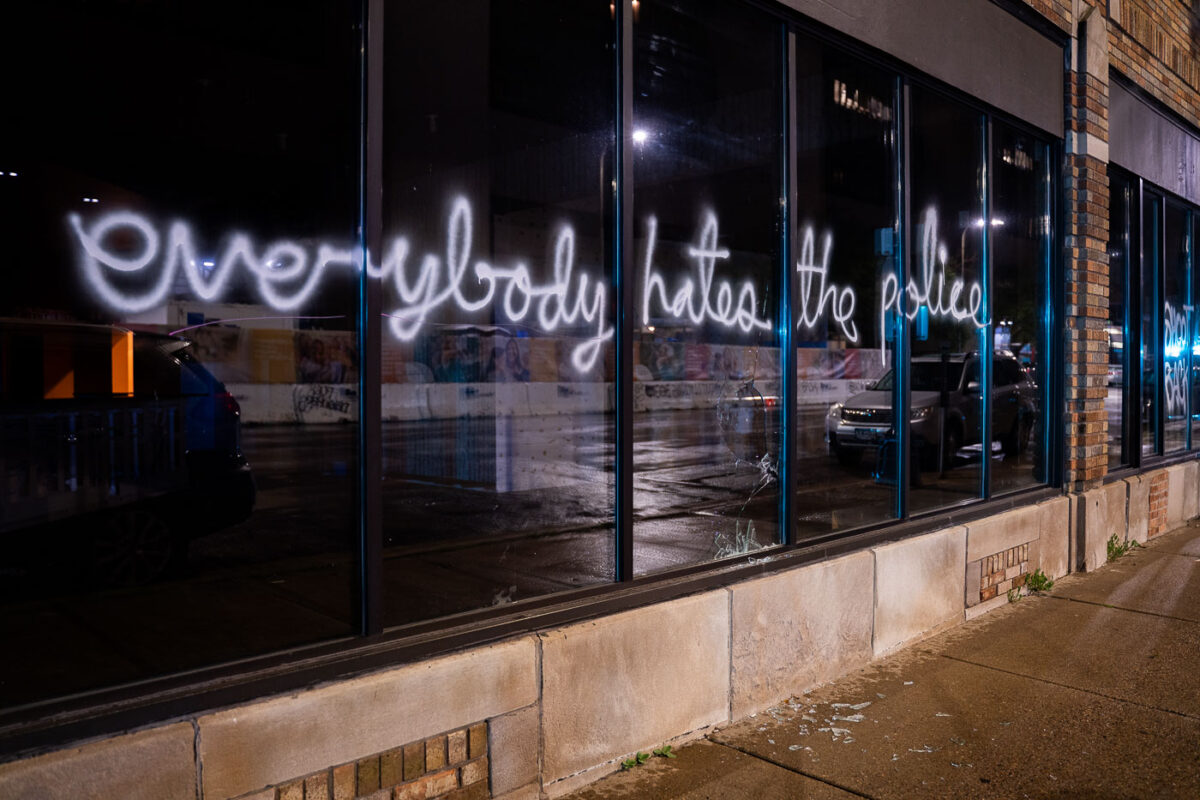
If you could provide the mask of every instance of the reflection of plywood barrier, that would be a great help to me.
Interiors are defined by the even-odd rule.
[[[70,335],[63,333],[50,333],[43,338],[43,399],[72,399],[75,393],[74,357]]]
[[[608,413],[614,409],[614,389],[611,383],[554,382],[512,383],[386,383],[382,385],[382,417],[386,421]],[[225,384],[242,408],[242,421],[248,423],[322,423],[349,422],[357,419],[357,384],[230,384]],[[634,408],[637,412],[705,409],[736,399],[740,383],[733,381],[648,381],[634,383]],[[821,395],[839,400],[861,389],[862,381],[820,381]],[[778,398],[780,387],[778,379],[757,382],[756,391],[766,397]],[[800,397],[801,403],[812,398]]]
[[[111,362],[112,394],[117,395],[133,396],[134,390],[133,331],[114,329],[111,334]]]
[[[857,379],[836,379],[806,380],[802,379],[797,382],[797,401],[799,406],[815,406],[826,407],[835,402],[843,402],[848,398],[867,390],[874,384],[875,380]]]
[[[41,334],[42,399],[72,399],[78,396],[95,396],[107,394],[129,397],[134,394],[134,371],[133,332],[117,328],[105,329],[98,326],[70,329],[51,330]]]
[[[388,421],[411,421],[433,418],[429,403],[427,384],[394,383],[383,383],[382,388],[381,401],[383,418]]]

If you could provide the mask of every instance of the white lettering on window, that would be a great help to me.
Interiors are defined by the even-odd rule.
[[[570,325],[590,325],[594,333],[574,348],[571,363],[582,373],[595,367],[603,344],[615,334],[607,319],[607,286],[585,271],[575,271],[575,230],[564,224],[555,237],[550,282],[535,285],[529,268],[522,260],[503,266],[477,259],[472,265],[473,212],[465,197],[454,199],[447,223],[445,255],[425,253],[414,270],[408,238],[394,237],[377,265],[368,252],[364,269],[370,278],[391,282],[402,305],[386,313],[393,336],[406,342],[414,339],[438,310],[449,305],[469,314],[499,303],[503,316],[516,324],[535,312],[540,329],[548,333]],[[291,311],[311,300],[327,268],[363,269],[361,250],[319,243],[312,259],[308,248],[292,240],[277,241],[260,252],[247,234],[233,234],[217,260],[197,259],[194,232],[184,221],[171,222],[163,238],[148,219],[128,210],[105,214],[87,227],[77,213],[67,218],[80,243],[82,272],[100,301],[121,312],[134,315],[165,302],[180,269],[196,298],[215,302],[226,291],[239,264],[253,276],[259,297],[277,312]],[[747,278],[736,291],[731,281],[716,278],[717,263],[730,258],[730,251],[720,246],[717,214],[705,211],[698,242],[685,251],[696,269],[670,293],[665,277],[654,268],[658,219],[649,216],[643,273],[642,321],[649,326],[654,302],[674,320],[736,328],[745,333],[772,328],[771,318],[759,315],[755,284]],[[924,305],[932,316],[971,321],[981,328],[982,289],[976,281],[968,287],[961,277],[948,281],[946,247],[937,240],[937,212],[931,207],[925,211],[919,274],[902,287],[896,275],[885,276],[880,287],[880,335],[883,339],[889,308],[913,320]],[[816,257],[816,233],[806,226],[796,267],[799,274],[799,327],[813,329],[828,315],[850,343],[858,343],[855,292],[828,281],[833,238],[824,234],[819,264]],[[130,256],[108,249],[105,242],[123,233],[138,251]],[[160,262],[158,275],[138,288],[134,275],[151,276],[154,263]]]
[[[652,300],[657,293],[659,306],[677,320],[689,319],[694,324],[713,322],[728,328],[736,327],[747,333],[756,330],[768,330],[772,327],[769,318],[762,318],[756,315],[757,299],[753,283],[746,279],[739,290],[735,307],[733,289],[729,281],[723,280],[718,284],[714,306],[712,294],[717,259],[729,259],[729,249],[717,247],[719,235],[717,216],[711,210],[706,212],[698,246],[687,248],[688,256],[695,260],[698,284],[686,277],[669,299],[665,279],[653,267],[657,233],[657,219],[652,216],[648,219],[645,261],[643,268],[643,298],[642,319],[644,325],[650,325]]]
[[[911,320],[916,318],[922,306],[928,307],[930,316],[950,318],[959,321],[970,320],[977,329],[987,325],[981,317],[982,303],[982,286],[977,282],[972,282],[968,288],[962,276],[955,278],[947,284],[947,253],[945,244],[937,240],[937,210],[932,206],[925,210],[922,226],[922,241],[919,248],[921,262],[916,277],[902,287],[897,276],[891,273],[882,280],[879,318],[881,342],[885,335],[888,309],[894,307],[895,311]]]
[[[1188,319],[1187,308],[1181,313],[1169,302],[1164,305],[1163,323],[1164,327],[1164,397],[1166,405],[1166,414],[1170,417],[1177,417],[1186,414],[1188,376],[1186,350],[1188,335]]]
[[[830,313],[841,329],[847,340],[852,343],[858,343],[858,331],[853,319],[856,302],[856,297],[852,289],[848,287],[839,289],[835,284],[827,284],[829,261],[832,248],[832,234],[826,233],[823,238],[821,264],[815,262],[815,233],[811,227],[805,227],[803,236],[800,259],[795,266],[800,275],[799,298],[800,328],[814,329],[825,314],[825,308],[828,303]],[[812,291],[814,278],[818,278],[814,308]]]

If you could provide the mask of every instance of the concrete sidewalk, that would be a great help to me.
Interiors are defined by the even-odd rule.
[[[611,776],[569,796],[576,800],[611,798],[854,798],[1200,798],[1200,520],[1160,537],[1092,573],[1061,578],[1046,595],[1029,596],[828,684],[680,748],[675,759],[655,757],[643,766]]]

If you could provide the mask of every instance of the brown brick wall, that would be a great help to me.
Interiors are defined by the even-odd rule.
[[[482,800],[490,797],[487,723],[480,723],[407,744],[354,762],[337,766],[244,796],[241,800]]]
[[[1105,330],[1109,318],[1107,245],[1108,229],[1108,189],[1107,164],[1091,156],[1070,155],[1066,160],[1064,180],[1072,205],[1068,212],[1066,246],[1067,250],[1065,319],[1067,332],[1065,373],[1067,406],[1066,455],[1066,481],[1078,488],[1092,487],[1104,476],[1107,466],[1107,415],[1104,404],[1107,393],[1107,338]]]
[[[1068,0],[1024,0],[1028,6],[1062,30],[1068,32],[1072,31],[1072,2]]]
[[[1168,510],[1168,489],[1169,485],[1168,474],[1166,470],[1159,470],[1151,479],[1149,490],[1149,502],[1148,535],[1153,536],[1163,533],[1167,530]]]
[[[1105,412],[1107,344],[1106,333],[1109,297],[1107,258],[1109,194],[1106,162],[1085,151],[1074,138],[1085,134],[1090,141],[1108,143],[1108,75],[1087,74],[1076,57],[1065,77],[1065,131],[1069,146],[1062,177],[1069,204],[1066,214],[1066,306],[1065,311],[1066,483],[1076,491],[1096,486],[1107,470],[1107,416]],[[1078,33],[1077,20],[1092,8],[1088,26],[1104,20],[1112,8],[1107,37],[1109,65],[1188,120],[1200,126],[1200,0],[1111,0],[1102,4],[1072,0],[1024,0],[1029,7],[1072,36]]]
[[[1105,330],[1109,316],[1107,241],[1109,197],[1107,163],[1093,156],[1070,153],[1065,160],[1063,177],[1070,205],[1067,211],[1065,246],[1067,251],[1065,315],[1067,334],[1066,348],[1065,391],[1067,402],[1066,449],[1066,483],[1080,490],[1096,485],[1107,470],[1107,416],[1104,405],[1107,394],[1107,338]],[[1108,79],[1088,73],[1076,62],[1066,76],[1066,122],[1069,133],[1108,142]]]
[[[1005,551],[986,557],[969,565],[967,569],[976,569],[980,570],[979,597],[968,598],[967,605],[972,606],[999,596],[1005,596],[1009,590],[1023,588],[1029,572],[1029,556],[1030,544],[1026,543]]]
[[[1200,4],[1192,0],[1121,0],[1109,24],[1110,63],[1120,73],[1195,125],[1200,126]]]

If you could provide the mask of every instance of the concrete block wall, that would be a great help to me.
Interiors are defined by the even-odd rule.
[[[722,588],[312,689],[246,704],[0,766],[0,797],[281,800],[313,793],[341,798],[554,798],[615,770],[629,753],[695,738],[997,606],[997,602],[968,604],[968,566],[1021,547],[1029,569],[1057,577],[1066,572],[1075,522],[1063,497],[978,521],[897,541]]]
[[[1200,462],[1193,461],[1136,475],[1072,496],[1074,531],[1071,563],[1074,571],[1093,571],[1106,563],[1108,541],[1115,536],[1118,544],[1131,540],[1143,543],[1153,536],[1178,527],[1200,515]]]

